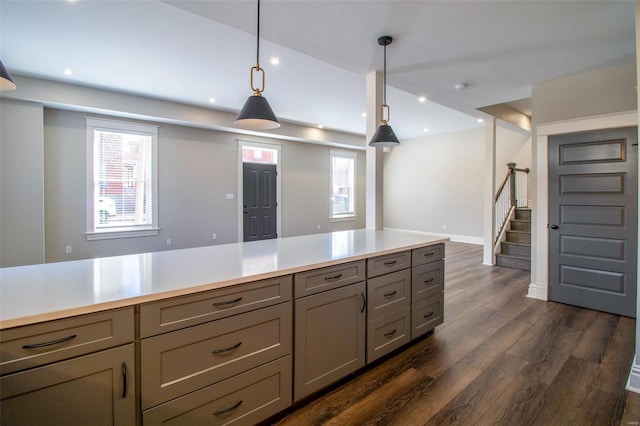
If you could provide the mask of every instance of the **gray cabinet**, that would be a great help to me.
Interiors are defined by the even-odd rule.
[[[290,406],[292,398],[292,279],[290,275],[276,278],[140,305],[141,340],[140,347],[140,372],[142,417],[144,425],[196,425],[223,424],[253,425]]]
[[[411,317],[410,313],[411,297],[411,251],[405,251],[372,258],[368,260],[367,298],[368,302],[367,333],[367,363],[372,362],[409,342],[411,334]]]
[[[2,397],[0,408],[0,424],[16,426],[57,425],[135,425],[136,420],[135,391],[135,354],[133,344],[123,346],[0,377],[0,393]]]
[[[444,322],[444,243],[412,250],[412,294],[411,317],[411,340],[419,337],[429,332]]]
[[[225,379],[291,353],[291,331],[292,315],[291,301],[269,307],[142,340],[141,345],[141,375],[142,409],[146,409]]]
[[[2,367],[0,381],[0,424],[18,426],[25,425],[136,425],[136,371],[134,343],[134,323],[133,307],[4,330],[0,333],[0,363]]]
[[[366,290],[364,281],[331,290],[295,299],[294,400],[297,401],[335,382],[365,365]]]
[[[183,426],[206,425],[241,424],[253,425],[287,408],[291,403],[292,359],[289,355],[205,388],[145,411],[143,415],[143,426]]]

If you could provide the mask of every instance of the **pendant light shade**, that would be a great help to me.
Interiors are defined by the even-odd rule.
[[[384,60],[383,83],[383,101],[380,112],[381,120],[381,125],[380,125],[369,143],[369,146],[376,147],[393,147],[399,145],[400,143],[392,128],[388,123],[390,116],[390,109],[386,102],[386,46],[392,43],[392,37],[387,35],[378,38],[378,44],[384,47]]]
[[[390,125],[386,124],[381,124],[378,128],[370,142],[369,145],[375,147],[393,147],[399,145],[400,143]]]
[[[16,89],[16,85],[13,81],[10,75],[6,69],[1,61],[0,62],[0,91],[12,90]]]
[[[257,9],[257,36],[256,65],[250,69],[250,84],[254,94],[248,98],[233,124],[239,127],[252,130],[258,130],[273,129],[281,127],[267,100],[262,95],[265,85],[265,74],[259,63],[260,31],[260,0],[258,0]],[[261,73],[262,86],[254,87],[254,73]]]
[[[278,128],[280,125],[266,98],[260,95],[254,95],[249,97],[234,122],[237,126],[248,129],[271,129]]]

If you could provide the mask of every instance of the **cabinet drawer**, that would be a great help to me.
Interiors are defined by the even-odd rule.
[[[295,297],[298,298],[337,288],[342,286],[359,282],[365,280],[365,261],[352,262],[308,271],[295,274],[294,280],[295,286]]]
[[[202,425],[214,425],[231,424],[254,425],[287,408],[291,404],[292,360],[290,355],[205,388],[143,412],[143,426],[152,426],[168,424],[197,426]]]
[[[369,363],[385,355],[409,342],[411,331],[410,323],[411,319],[410,306],[406,306],[388,315],[368,323],[367,332],[367,362]]]
[[[142,408],[145,409],[220,381],[242,372],[291,353],[292,339],[292,302],[281,304],[203,324],[174,332],[143,339],[141,343],[141,376]]]
[[[370,258],[367,262],[367,277],[369,278],[401,270],[411,266],[411,251],[405,251],[403,252],[396,253]]]
[[[49,425],[129,425],[134,426],[136,421],[135,358],[134,344],[130,344],[4,376],[0,380],[0,424],[16,426]]]
[[[412,250],[412,264],[414,267],[420,265],[440,260],[444,258],[444,244],[438,244],[420,248]]]
[[[440,293],[444,290],[444,261],[440,259],[440,261],[429,263],[412,268],[412,301],[415,302]]]
[[[432,330],[438,325],[443,324],[444,314],[444,293],[440,293],[439,295],[433,296],[413,304],[412,305],[412,325],[411,338],[414,339]]]
[[[97,313],[19,327],[0,331],[0,374],[4,375],[13,372],[42,365],[120,345],[134,341],[134,314],[133,307]]]
[[[291,275],[219,289],[198,294],[174,298],[168,300],[140,305],[140,325],[142,338],[199,324],[229,316],[288,301],[292,299],[292,279]]]
[[[403,270],[367,280],[367,292],[368,296],[367,301],[367,311],[369,320],[379,318],[410,304],[411,286],[411,269]]]

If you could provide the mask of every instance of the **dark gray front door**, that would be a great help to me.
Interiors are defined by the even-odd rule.
[[[632,317],[636,316],[637,212],[637,127],[552,136],[549,140],[549,296],[551,300]]]
[[[243,204],[244,208],[243,213],[243,241],[250,241],[277,238],[276,219],[277,193],[276,168],[275,164],[243,163]]]

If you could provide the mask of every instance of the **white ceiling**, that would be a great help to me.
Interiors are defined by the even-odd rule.
[[[381,70],[383,49],[376,43],[379,36],[389,34],[395,39],[388,49],[388,102],[391,108],[391,124],[401,140],[422,136],[426,127],[434,134],[478,126],[476,108],[531,97],[531,85],[635,54],[634,2],[618,0],[497,1],[303,0],[262,0],[261,65],[266,69],[266,96],[280,120],[313,125],[360,134],[365,134],[365,75],[372,70]],[[0,0],[0,58],[11,73],[120,91],[230,111],[238,111],[250,93],[249,70],[255,63],[256,1],[162,1],[150,0],[124,1],[26,1]],[[278,56],[281,65],[270,65],[269,58]],[[467,83],[467,89],[458,92],[453,85]],[[63,68],[74,70],[71,76],[62,75]],[[426,96],[430,101],[419,103],[418,96]],[[215,105],[207,101],[215,96]]]

